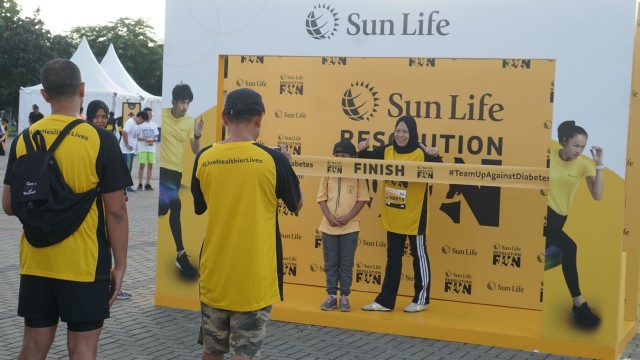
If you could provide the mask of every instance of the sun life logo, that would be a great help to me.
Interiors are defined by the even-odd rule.
[[[335,34],[339,25],[338,21],[337,12],[328,5],[322,5],[318,4],[307,16],[306,21],[306,29],[308,34],[313,38],[318,40],[329,39]]]
[[[377,98],[378,93],[375,90],[369,83],[365,84],[364,82],[356,82],[351,84],[351,87],[344,92],[342,99],[342,108],[345,115],[350,119],[354,121],[370,120],[370,118],[374,117],[377,110],[379,98]]]

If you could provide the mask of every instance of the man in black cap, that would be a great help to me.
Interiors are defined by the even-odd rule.
[[[228,93],[222,115],[223,123],[228,129],[228,138],[202,150],[195,159],[191,188],[196,214],[204,214],[208,209],[206,230],[200,258],[200,296],[202,317],[200,342],[203,346],[203,359],[223,359],[224,354],[230,352],[233,358],[252,358],[258,354],[265,335],[272,305],[281,301],[281,287],[278,265],[283,258],[278,251],[280,236],[277,224],[278,202],[280,198],[290,211],[298,212],[302,205],[302,197],[297,177],[290,164],[291,155],[256,143],[264,117],[265,108],[260,95],[252,89],[242,88]]]
[[[29,113],[28,118],[29,124],[31,125],[44,118],[44,116],[39,110],[39,105],[35,104],[31,106],[33,111]]]

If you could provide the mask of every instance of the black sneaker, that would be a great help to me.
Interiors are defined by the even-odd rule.
[[[587,303],[585,302],[577,308],[575,305],[572,308],[572,312],[575,318],[580,325],[587,327],[594,327],[600,324],[600,318],[595,315],[589,307]]]
[[[189,277],[194,277],[196,274],[196,270],[193,268],[188,259],[188,256],[185,251],[182,255],[178,255],[176,259],[176,265],[184,276]]]
[[[145,184],[144,189],[147,191],[152,191],[154,190],[152,186],[149,184]],[[141,190],[142,189],[141,186],[142,186],[141,184],[139,189]]]
[[[144,186],[140,183],[137,188],[137,191],[142,191],[143,187]]]

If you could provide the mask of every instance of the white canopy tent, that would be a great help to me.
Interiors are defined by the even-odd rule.
[[[112,44],[110,45],[107,52],[100,64],[103,69],[111,78],[116,84],[130,93],[141,95],[141,108],[151,107],[155,115],[153,119],[160,127],[161,121],[162,98],[151,94],[142,89],[129,74],[120,61]],[[121,101],[113,111],[117,116],[121,116],[122,106]]]
[[[116,112],[118,104],[125,102],[141,102],[142,96],[124,89],[113,81],[100,65],[97,61],[90,48],[86,38],[83,38],[78,48],[70,60],[74,62],[79,68],[81,73],[82,78],[85,83],[85,96],[84,100],[85,108],[90,101],[98,99],[104,101],[108,106]],[[19,104],[19,118],[18,131],[21,131],[28,126],[28,115],[32,110],[32,105],[37,104],[44,115],[50,114],[50,108],[49,104],[45,102],[40,93],[42,87],[42,83],[37,85],[20,89]]]

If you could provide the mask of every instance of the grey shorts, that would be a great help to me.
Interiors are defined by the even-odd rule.
[[[219,309],[211,307],[201,302],[201,325],[198,343],[203,345],[203,351],[209,354],[218,354],[229,353],[241,356],[250,357],[254,357],[259,356],[261,346],[266,334],[267,324],[270,318],[272,306],[268,306],[259,310],[250,312],[238,312]]]

